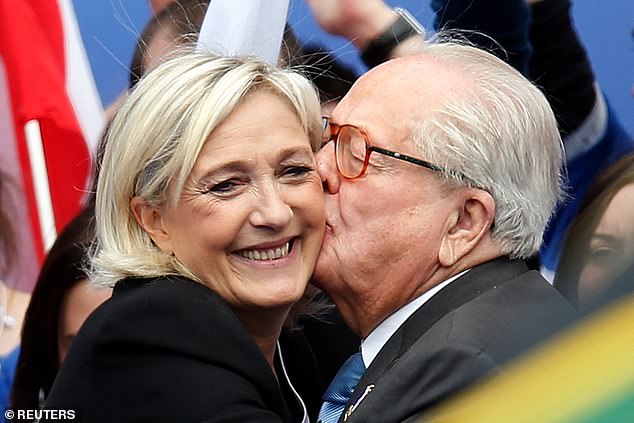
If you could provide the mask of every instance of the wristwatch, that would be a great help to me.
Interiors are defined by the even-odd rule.
[[[397,19],[381,34],[377,38],[373,39],[361,53],[361,57],[364,63],[370,68],[374,67],[384,62],[389,59],[391,51],[405,40],[413,36],[422,36],[425,32],[423,26],[406,10],[398,7],[393,9],[397,15]]]

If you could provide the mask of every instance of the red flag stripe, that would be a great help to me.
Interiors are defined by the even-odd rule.
[[[13,133],[11,137],[1,136],[0,143],[11,139],[15,140],[20,163],[22,184],[26,201],[25,209],[29,213],[31,234],[36,246],[38,257],[42,259],[46,251],[43,233],[47,234],[48,244],[55,235],[79,210],[86,186],[91,165],[90,152],[67,90],[68,80],[67,72],[68,58],[64,47],[69,45],[57,0],[0,0],[0,56],[6,70],[6,76],[13,119],[13,127],[6,129]],[[27,123],[33,121],[30,125],[39,128],[41,143],[35,138],[29,137],[39,152],[43,154],[45,166],[38,167],[35,158],[29,150],[25,130]],[[65,19],[74,18],[71,10],[64,9]],[[75,29],[69,34],[77,38],[79,32]],[[70,7],[68,0],[61,0],[66,8]],[[101,114],[95,120],[104,119]]]

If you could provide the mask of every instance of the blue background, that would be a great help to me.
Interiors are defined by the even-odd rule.
[[[587,49],[598,80],[621,121],[630,133],[634,135],[634,98],[631,93],[634,82],[634,39],[631,34],[634,27],[634,0],[575,0],[573,4],[573,13],[581,38]],[[147,0],[73,0],[85,45],[103,103],[107,105],[115,99],[127,85],[128,69],[137,37],[150,17],[150,12]],[[291,0],[289,20],[303,42],[315,42],[326,46],[337,53],[340,58],[361,70],[356,51],[343,40],[325,34],[315,23],[303,0]],[[388,0],[389,5],[406,7],[428,28],[432,28],[433,16],[429,7],[429,0]]]

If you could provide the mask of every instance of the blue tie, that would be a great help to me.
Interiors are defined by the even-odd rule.
[[[323,396],[324,403],[322,405],[319,415],[318,420],[324,423],[336,423],[341,415],[351,395],[365,370],[361,353],[356,353],[347,360],[340,369],[326,391]]]

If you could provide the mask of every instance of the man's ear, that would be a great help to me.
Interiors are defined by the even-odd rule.
[[[439,262],[446,267],[450,267],[473,250],[489,233],[495,217],[495,203],[492,195],[482,189],[468,188],[461,197],[459,205],[450,216],[445,234],[439,250]]]
[[[150,237],[159,249],[169,254],[173,253],[173,248],[169,234],[164,226],[163,211],[156,207],[149,205],[142,197],[136,196],[130,200],[130,206],[133,214],[137,222],[145,231]]]

